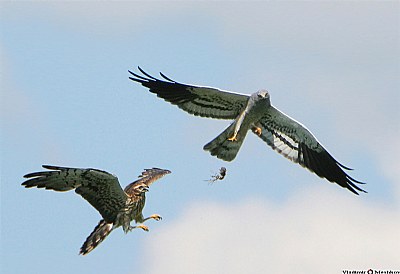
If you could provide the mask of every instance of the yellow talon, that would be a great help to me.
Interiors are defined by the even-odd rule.
[[[145,225],[141,224],[136,227],[143,229],[145,231],[149,231],[149,228]]]
[[[157,214],[154,214],[149,217],[157,221],[161,220],[163,218],[161,216]]]
[[[233,136],[227,139],[227,140],[232,141],[237,141],[237,134],[234,134]]]
[[[255,127],[254,129],[253,127],[253,132],[259,136],[261,136],[262,132],[262,129],[259,127]]]

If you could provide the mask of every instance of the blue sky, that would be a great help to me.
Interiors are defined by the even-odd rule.
[[[1,2],[1,261],[2,273],[214,273],[305,273],[341,273],[345,269],[400,269],[396,249],[400,241],[399,199],[400,195],[399,150],[400,56],[399,2],[93,2]],[[320,178],[283,158],[252,134],[248,135],[236,159],[230,163],[222,162],[202,150],[203,146],[226,128],[229,122],[194,117],[165,102],[130,80],[127,70],[134,70],[139,65],[154,76],[160,71],[180,82],[210,86],[250,94],[262,88],[269,89],[273,105],[307,126],[337,160],[355,169],[350,175],[367,183],[365,189],[370,193],[357,196]],[[100,246],[87,256],[77,256],[79,248],[100,219],[100,215],[85,201],[73,192],[61,193],[20,187],[24,174],[41,170],[41,164],[100,168],[117,175],[123,187],[134,180],[144,168],[157,167],[170,169],[172,173],[150,187],[144,214],[159,213],[164,219],[159,222],[149,221],[150,232],[134,231],[126,235],[118,228]],[[204,182],[223,165],[227,168],[227,178],[213,185]]]

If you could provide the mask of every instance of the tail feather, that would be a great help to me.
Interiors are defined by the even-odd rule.
[[[232,161],[236,156],[242,144],[247,133],[248,129],[242,128],[239,131],[237,135],[237,140],[231,141],[227,139],[232,137],[234,133],[234,129],[235,127],[236,121],[235,121],[219,135],[214,139],[203,147],[204,150],[210,151],[211,155],[218,157],[220,159],[227,161]]]
[[[108,223],[104,220],[101,220],[98,225],[94,228],[93,232],[89,235],[84,243],[80,249],[80,254],[85,255],[92,251],[95,248],[109,235],[113,228],[113,224],[112,223]]]

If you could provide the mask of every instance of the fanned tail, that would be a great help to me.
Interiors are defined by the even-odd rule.
[[[218,157],[220,159],[227,161],[232,161],[236,156],[243,142],[248,130],[247,128],[241,128],[237,135],[237,140],[232,141],[227,139],[232,137],[234,133],[234,129],[237,121],[235,121],[219,135],[214,139],[203,147],[204,150],[210,151],[211,155]]]
[[[84,243],[80,249],[80,254],[85,255],[92,251],[95,248],[109,235],[113,228],[113,224],[111,223],[107,223],[105,220],[101,220],[90,235],[89,235]]]

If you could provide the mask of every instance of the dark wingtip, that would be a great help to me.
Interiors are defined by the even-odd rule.
[[[347,180],[347,184],[346,188],[347,188],[354,193],[358,195],[360,194],[357,191],[365,193],[369,193],[368,192],[357,186],[355,183],[360,184],[367,184],[356,180],[350,176],[346,174]]]
[[[139,71],[144,75],[148,77],[150,79],[157,81],[158,81],[160,80],[152,76],[146,72],[141,68],[138,66]]]
[[[161,76],[162,77],[166,80],[174,83],[178,83],[177,82],[168,77],[164,74],[161,72],[159,73]]]
[[[353,170],[353,169],[346,166],[345,166],[337,161],[335,160],[338,165],[343,168],[347,170]]]
[[[362,192],[362,193],[368,193],[368,192],[362,189],[360,189],[358,188],[357,191],[352,188],[348,188],[353,193],[357,195],[361,194],[359,192]],[[358,193],[357,191],[359,191]]]
[[[326,179],[331,182],[339,185],[342,187],[347,189],[357,195],[361,192],[367,193],[366,191],[357,186],[357,184],[366,184],[353,178],[344,171],[347,170],[354,170],[347,167],[340,163],[336,160],[325,150],[318,152],[311,149],[304,144],[300,144],[299,148],[302,153],[304,158],[304,162],[300,164],[316,174],[321,177]]]
[[[359,193],[352,188],[348,188],[350,191],[356,195],[359,195]]]
[[[129,70],[128,71],[133,77],[129,77],[129,79],[140,83],[142,84],[147,83],[153,81],[160,81],[160,80],[152,76],[147,73],[139,66],[138,65],[138,70],[145,76],[140,75]]]

